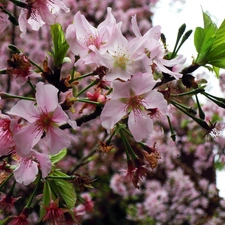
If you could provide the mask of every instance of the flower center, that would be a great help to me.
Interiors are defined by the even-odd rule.
[[[93,45],[98,49],[100,48],[101,44],[101,42],[98,36],[94,36],[90,35],[91,36],[85,37],[84,41],[87,47],[88,46]]]
[[[143,97],[140,95],[135,95],[135,94],[131,89],[131,95],[129,99],[127,99],[126,105],[127,103],[127,108],[128,112],[132,111],[132,110],[137,113],[140,113],[144,108],[143,101]]]
[[[124,54],[118,54],[113,58],[115,58],[114,67],[119,67],[123,69],[124,71],[126,68],[126,67],[128,60],[128,56],[127,58],[126,54],[122,53]]]
[[[39,130],[43,130],[43,131],[47,132],[50,127],[51,127],[54,122],[52,119],[52,113],[44,113],[40,114],[40,115],[37,121],[36,122],[37,127]]]

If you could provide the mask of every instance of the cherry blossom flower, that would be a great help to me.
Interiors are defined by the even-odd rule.
[[[147,59],[146,55],[144,51],[144,42],[141,40],[136,38],[129,41],[123,36],[121,29],[121,23],[118,23],[113,29],[112,35],[110,39],[107,44],[107,51],[104,53],[101,52],[94,46],[91,47],[93,51],[95,51],[99,63],[109,69],[109,71],[106,75],[105,80],[112,81],[118,78],[123,80],[127,80],[138,71],[143,72],[151,72],[151,68],[147,69],[147,65],[142,64],[147,60],[143,60],[146,58]]]
[[[128,115],[128,126],[135,140],[139,142],[148,137],[152,131],[153,127],[153,120],[152,120],[155,116],[158,117],[167,113],[167,104],[162,94],[152,89],[156,83],[153,79],[152,75],[147,73],[142,74],[137,74],[132,77],[130,81],[122,82],[117,80],[113,82],[113,88],[114,88],[111,99],[108,101],[106,103],[100,117],[102,124],[106,129],[112,129],[116,123],[120,121],[124,116]]]
[[[150,53],[150,58],[151,62],[150,65],[151,65],[155,64],[160,71],[175,77],[175,79],[178,79],[182,77],[182,75],[179,71],[185,63],[186,59],[183,55],[178,55],[177,57],[170,60],[165,59],[165,52],[161,44],[157,43],[156,40],[153,39],[151,40],[146,41],[146,48]],[[169,69],[167,68],[171,68],[171,70]]]
[[[8,113],[12,115],[19,116],[27,120],[30,124],[23,126],[19,131],[15,133],[14,138],[16,145],[16,149],[17,153],[21,156],[28,156],[31,150],[40,140],[44,133],[44,139],[48,140],[46,143],[51,154],[55,154],[64,148],[68,147],[70,144],[70,139],[68,135],[58,127],[63,124],[68,123],[75,129],[76,125],[75,122],[71,123],[70,122],[68,117],[59,104],[57,94],[59,90],[52,85],[39,82],[36,86],[36,99],[37,105],[32,101],[20,100]]]
[[[107,8],[107,16],[105,20],[101,23],[99,24],[97,28],[93,27],[87,20],[80,12],[80,11],[75,14],[73,24],[69,25],[66,31],[66,38],[68,43],[69,43],[71,50],[75,55],[78,55],[82,58],[76,63],[78,64],[82,62],[85,64],[96,64],[98,65],[99,63],[93,51],[91,51],[91,46],[95,46],[95,48],[101,51],[105,52],[106,50],[106,44],[108,41],[110,34],[110,28],[116,25],[116,21],[114,17],[111,12],[111,8]]]
[[[31,0],[33,1],[26,0],[27,4],[26,8],[21,9],[21,12],[19,16],[19,23],[21,32],[21,37],[24,37],[28,26],[31,26],[32,29],[37,31],[42,26],[46,23],[49,24],[53,24],[56,22],[56,18],[53,14],[61,9],[65,11],[65,12],[69,12],[70,10],[60,0]]]
[[[37,152],[38,151],[31,150],[31,153],[29,157],[20,157],[18,166],[16,168],[13,173],[14,173],[14,176],[17,182],[25,185],[29,185],[31,183],[35,180],[38,173],[38,166],[39,166],[42,173],[42,178],[46,178],[49,173],[51,169],[52,164],[50,160],[49,155]],[[38,160],[38,164],[37,162]]]
[[[74,209],[75,219],[76,217],[77,221],[80,221],[82,217],[84,217],[89,213],[93,212],[94,204],[94,203],[89,193],[83,193],[82,192],[81,197],[83,201],[83,203],[78,205]]]
[[[8,155],[9,154],[13,151],[15,144],[13,137],[13,130],[19,129],[17,124],[17,120],[16,119],[12,119],[8,116],[3,114],[0,114],[0,156],[4,155]]]
[[[149,57],[149,60],[146,61],[144,65],[147,64],[150,66],[156,65],[159,70],[170,75],[175,77],[177,79],[181,78],[183,74],[179,73],[179,72],[186,60],[186,58],[182,55],[178,55],[177,57],[170,60],[165,59],[166,54],[164,47],[160,41],[161,31],[161,27],[159,26],[155,26],[150,29],[142,36],[138,26],[137,23],[136,16],[132,16],[132,29],[135,35],[139,40],[145,44],[145,49],[146,53]],[[168,68],[168,67],[172,69],[168,69]]]
[[[9,24],[8,15],[2,12],[0,12],[0,34],[2,34],[4,30],[8,27]],[[1,7],[1,3],[0,5]]]

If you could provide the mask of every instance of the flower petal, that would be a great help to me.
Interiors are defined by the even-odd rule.
[[[116,80],[115,80],[112,85],[113,88],[112,99],[125,98],[129,98],[130,96],[130,90],[131,82],[129,81],[123,82]]]
[[[52,85],[48,84],[44,84],[43,82],[38,82],[36,86],[36,99],[38,107],[42,109],[45,112],[53,112],[56,108],[58,105],[58,89],[56,88]]]
[[[131,132],[135,140],[135,141],[140,142],[144,139],[150,136],[148,135],[152,132],[153,124],[152,120],[148,117],[144,111],[140,113],[136,113],[135,115],[134,111],[131,111],[131,112],[128,119],[128,125],[129,129]]]
[[[156,108],[160,110],[161,112],[166,113],[167,113],[168,110],[167,103],[162,94],[154,90],[150,92],[145,98],[145,102],[144,104],[146,109],[152,109]]]
[[[68,122],[68,117],[66,113],[62,110],[61,106],[58,105],[54,112],[52,116],[52,120],[59,125],[59,126]]]
[[[20,162],[18,166],[14,171],[14,176],[17,182],[21,184],[28,185],[34,181],[36,178],[37,173],[38,175],[38,164],[30,159],[26,158],[21,158]]]
[[[51,127],[48,131],[46,135],[45,139],[47,139],[46,143],[49,149],[51,155],[52,154],[56,154],[63,149],[68,147],[70,144],[70,140],[69,135],[66,134],[66,132],[56,127]]]
[[[109,100],[105,105],[103,110],[100,116],[101,122],[103,127],[104,127],[107,129],[112,129],[117,122],[120,121],[121,118],[127,114],[126,108],[125,107],[126,105],[122,102],[119,100]]]
[[[52,163],[51,163],[49,155],[43,153],[39,153],[39,152],[33,150],[33,152],[32,150],[34,156],[36,157],[40,164],[40,169],[42,173],[42,178],[48,177],[47,176],[50,172],[51,171]]]
[[[27,120],[28,122],[32,123],[36,121],[37,120],[37,116],[40,112],[40,110],[34,105],[35,103],[33,101],[21,100],[19,101],[18,101],[16,105],[12,107],[10,111],[7,112],[8,114],[18,116],[23,118]]]
[[[31,153],[30,152],[31,150],[38,142],[40,140],[43,133],[42,131],[38,130],[36,124],[30,124],[22,128],[14,135],[14,139],[16,146],[16,150],[19,156],[26,156]]]
[[[131,82],[131,87],[133,91],[134,91],[136,95],[141,95],[152,90],[156,83],[157,82],[153,79],[153,75],[149,73],[143,73],[141,74],[137,74],[132,77]]]
[[[63,10],[67,13],[71,10],[60,0],[54,0],[54,4],[59,7],[59,8]]]

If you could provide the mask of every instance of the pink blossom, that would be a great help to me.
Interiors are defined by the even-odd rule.
[[[13,137],[13,130],[14,132],[17,128],[18,130],[17,121],[16,119],[12,119],[8,116],[3,114],[0,114],[0,156],[5,155],[7,155],[13,151],[15,145]]]
[[[101,52],[93,46],[92,49],[96,54],[99,63],[104,66],[108,68],[110,72],[106,74],[106,80],[111,81],[115,80],[115,79],[119,78],[123,80],[128,80],[133,75],[139,71],[146,72],[151,72],[150,67],[147,71],[147,65],[143,65],[144,60],[143,59],[147,58],[144,49],[144,42],[141,40],[135,38],[130,41],[128,41],[122,33],[121,28],[122,23],[118,23],[112,30],[112,35],[110,39],[107,44],[107,52],[103,53]]]
[[[167,105],[166,101],[160,93],[152,89],[156,83],[153,79],[153,75],[146,73],[143,74],[137,74],[132,77],[130,81],[122,82],[117,80],[113,82],[113,86],[114,90],[111,98],[105,105],[100,117],[101,118],[102,126],[108,129],[112,129],[116,123],[120,121],[123,117],[129,114],[128,119],[128,125],[129,129],[133,135],[134,139],[138,142],[142,141],[145,137],[146,139],[152,131],[153,127],[153,120],[152,120],[154,116],[164,115],[167,111]]]
[[[27,0],[27,7],[22,9],[21,8],[21,12],[19,16],[19,22],[21,33],[22,31],[21,37],[24,37],[26,33],[27,27],[30,26],[33,30],[37,30],[46,23],[48,24],[52,24],[56,22],[56,18],[53,14],[59,10],[60,8],[66,12],[67,12],[71,11],[64,4],[61,0],[37,0],[29,1]]]
[[[8,15],[2,12],[0,12],[0,34],[2,34],[4,30],[8,27],[9,24]]]
[[[91,25],[83,15],[79,12],[76,13],[73,24],[69,25],[66,31],[66,38],[68,42],[70,45],[71,51],[76,55],[78,55],[82,58],[76,63],[80,63],[82,62],[86,64],[99,64],[95,56],[95,52],[91,51],[91,46],[95,46],[95,48],[101,51],[106,51],[105,47],[110,35],[110,31],[109,33],[111,27],[115,26],[116,22],[115,18],[114,17],[111,12],[111,8],[107,8],[107,16],[105,20],[96,28]]]
[[[157,65],[157,68],[161,71],[175,77],[177,79],[181,78],[183,74],[179,73],[179,72],[186,60],[186,58],[181,55],[179,55],[175,58],[170,60],[165,59],[166,54],[164,47],[160,41],[161,30],[161,26],[155,26],[150,29],[142,36],[138,26],[137,23],[136,16],[132,17],[132,28],[135,35],[139,40],[145,44],[145,47],[147,51],[146,54],[149,55],[149,60],[145,61],[150,66],[154,65],[153,64]],[[168,69],[168,67],[173,69]]]
[[[35,180],[38,173],[38,164],[39,166],[42,173],[42,178],[45,178],[49,173],[51,169],[51,166],[52,164],[50,160],[49,155],[43,154],[44,153],[39,153],[33,150],[31,150],[31,153],[29,157],[20,157],[18,166],[16,168],[13,173],[14,173],[14,176],[17,182],[25,185],[29,185],[31,183]]]
[[[67,116],[58,103],[58,89],[53,86],[49,84],[45,85],[40,81],[36,86],[36,99],[37,105],[32,101],[21,100],[8,112],[9,114],[19,116],[31,123],[23,127],[17,132],[15,133],[14,138],[16,145],[16,150],[19,155],[23,156],[27,156],[30,152],[33,147],[39,142],[43,134],[45,134],[44,139],[48,139],[47,144],[51,154],[55,154],[64,148],[68,147],[70,144],[70,139],[63,130],[60,129],[59,126],[68,122],[69,122],[68,116]],[[72,127],[75,128],[75,126]]]
[[[86,216],[93,211],[94,206],[94,202],[93,202],[89,193],[83,193],[81,194],[82,202],[84,203],[80,204],[73,209],[75,217],[78,221],[82,220],[80,219]]]

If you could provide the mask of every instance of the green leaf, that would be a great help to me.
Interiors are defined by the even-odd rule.
[[[223,68],[225,69],[225,58],[220,58],[222,59],[209,60],[209,62],[208,63],[216,67]]]
[[[44,206],[48,206],[52,197],[53,197],[53,193],[52,193],[50,185],[48,180],[45,180],[44,184],[43,195],[41,204],[40,209],[40,222],[41,220],[44,215],[46,211],[44,207]]]
[[[207,56],[208,59],[211,59],[208,61],[211,61],[223,58],[225,57],[225,43],[222,44],[213,49],[211,49],[211,50]],[[214,46],[215,45],[211,46],[214,47]]]
[[[218,47],[219,46],[221,46],[221,44],[225,44],[225,21],[224,19],[222,23],[216,32],[215,37],[214,44],[213,42],[212,50]]]
[[[200,28],[196,28],[195,35],[194,33],[195,43],[196,49],[199,54],[198,55],[197,60],[196,58],[196,63],[199,63],[200,65],[206,63],[203,61],[207,61],[204,59],[207,57],[208,53],[210,50],[212,46],[214,41],[215,35],[214,29],[211,27],[207,28],[203,28],[205,29]]]
[[[52,53],[54,61],[54,64],[57,66],[59,66],[63,64],[63,61],[67,52],[69,48],[69,46],[67,42],[66,41],[64,33],[60,24],[56,23],[56,24],[51,25],[51,32],[53,43],[53,48]]]
[[[199,53],[195,62],[201,65],[207,64],[206,63],[206,59],[205,59],[213,44],[215,36],[215,33],[217,29],[216,25],[212,22],[211,18],[205,13],[203,11],[203,15],[204,27],[205,28],[197,27],[194,34],[194,42],[197,52]]]
[[[216,27],[215,22],[214,24],[209,15],[204,12],[203,13],[203,18],[204,24],[204,28],[212,27],[213,28],[216,30],[217,30],[217,25]]]
[[[213,66],[213,70],[215,73],[217,78],[219,78],[219,74],[220,68],[219,67]]]
[[[221,161],[217,161],[216,160],[215,165],[216,170],[221,171],[224,169],[224,163],[220,162]]]
[[[62,198],[65,202],[65,203],[69,210],[70,209],[74,208],[76,201],[76,193],[73,184],[67,181],[68,180],[59,179],[55,179],[51,181],[51,185],[53,185],[56,190],[57,188],[58,192],[57,194],[62,197]],[[53,174],[51,175],[56,176],[62,177],[63,176],[68,176],[62,172],[55,170]]]
[[[51,156],[51,159],[50,159],[53,164],[57,163],[58,162],[65,157],[67,153],[67,149],[64,149],[62,150],[57,154]]]
[[[49,175],[56,177],[53,179],[46,179],[44,183],[44,187],[43,194],[40,211],[40,221],[44,215],[46,211],[44,207],[45,206],[49,206],[50,201],[53,200],[53,201],[59,197],[61,202],[64,201],[64,202],[68,209],[72,210],[74,208],[76,201],[76,193],[73,184],[66,180],[60,178],[63,177],[69,177],[68,175],[56,169]],[[56,178],[59,177],[59,179]]]
[[[194,37],[194,42],[196,49],[197,52],[200,53],[202,45],[202,43],[204,39],[204,32],[203,28],[199,27],[198,26],[195,30]]]
[[[213,23],[211,19],[207,14],[203,12],[204,28],[197,27],[195,31],[194,42],[198,55],[195,62],[200,65],[205,66],[211,69],[211,65],[218,79],[219,75],[219,69],[221,68],[225,68],[225,19],[222,23],[218,29],[214,23]],[[209,66],[205,65],[209,63]]]

